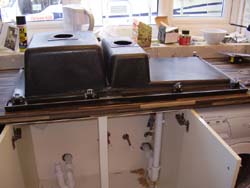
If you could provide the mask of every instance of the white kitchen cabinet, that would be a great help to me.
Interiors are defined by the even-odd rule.
[[[74,173],[76,181],[76,188],[84,187],[95,188],[113,188],[118,187],[120,188],[127,187],[135,188],[146,187],[137,179],[142,178],[140,174],[130,172],[140,169],[146,169],[148,163],[143,151],[140,148],[141,143],[151,141],[143,136],[147,129],[147,122],[149,114],[135,114],[119,116],[95,118],[95,119],[76,120],[23,125],[19,125],[22,129],[22,138],[16,142],[16,149],[13,150],[11,141],[13,133],[12,126],[6,126],[0,136],[0,182],[4,182],[4,188],[59,188],[56,181],[54,170],[54,164],[59,161],[62,162],[61,158],[64,153],[71,153],[73,157]],[[173,111],[163,112],[164,122],[162,136],[162,144],[160,164],[161,166],[159,180],[156,184],[158,188],[212,188],[233,188],[236,180],[241,160],[223,140],[192,110]],[[188,131],[185,125],[180,125],[176,118],[176,114],[183,114],[186,121],[190,121]],[[126,133],[130,135],[131,146],[121,137]],[[104,142],[110,138],[110,144]]]
[[[233,188],[235,184],[240,166],[241,159],[218,135],[203,119],[202,120],[195,111],[185,110],[186,111],[173,112],[165,113],[165,119],[166,123],[164,127],[163,134],[161,160],[161,173],[159,183],[159,188],[173,187],[176,188],[201,188],[199,187],[208,188]],[[189,130],[187,132],[185,127],[179,125],[175,117],[178,114],[183,112],[185,119],[189,121]]]

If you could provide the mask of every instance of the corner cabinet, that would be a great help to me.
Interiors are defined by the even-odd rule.
[[[75,188],[87,187],[92,188],[142,188],[147,186],[137,179],[139,179],[136,169],[147,169],[148,162],[144,152],[140,148],[142,143],[151,139],[145,138],[144,134],[148,129],[147,124],[150,114],[132,114],[119,116],[105,117],[54,122],[47,122],[23,125],[7,125],[1,133],[0,138],[0,177],[1,187],[8,188],[61,188],[57,183],[54,173],[54,163],[61,160],[61,156],[65,153],[71,153],[73,158],[75,181]],[[158,180],[154,186],[160,188],[234,188],[241,162],[240,158],[206,123],[194,110],[180,110],[176,111],[158,112],[163,114],[164,123],[162,129],[162,136],[160,162],[160,172]],[[16,149],[13,149],[12,141],[13,135],[13,128],[22,128],[22,138],[16,141]],[[129,135],[130,140],[124,140],[124,135]]]
[[[199,187],[208,188],[234,188],[241,163],[241,159],[221,138],[194,110],[186,110],[182,111],[165,113],[165,125],[163,128],[162,151],[161,156],[161,170],[159,184],[159,188],[201,188]],[[189,123],[188,131],[185,126],[180,126],[175,115],[184,113],[184,117]]]

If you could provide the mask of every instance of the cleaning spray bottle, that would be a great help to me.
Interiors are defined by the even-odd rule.
[[[24,52],[26,49],[28,45],[27,33],[26,22],[25,16],[17,16],[16,19],[16,24],[19,30],[19,48],[20,52]]]

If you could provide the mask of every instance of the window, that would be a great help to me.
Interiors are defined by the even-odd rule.
[[[223,0],[174,0],[173,13],[174,16],[201,16],[199,17],[208,16],[215,16],[219,17],[223,15]]]
[[[106,8],[104,5],[103,8],[104,8],[103,13],[104,11],[103,17],[110,21],[113,24],[126,23],[130,24],[133,19],[139,19],[144,22],[147,23],[153,23],[152,20],[157,14],[157,0],[109,0],[106,5]]]
[[[195,35],[201,35],[200,30],[203,28],[220,28],[224,29],[228,31],[233,31],[233,28],[229,26],[229,22],[232,6],[232,2],[235,0],[175,0],[171,1],[163,1],[159,3],[164,6],[159,6],[159,13],[162,15],[168,15],[169,23],[180,28],[186,28],[195,31]],[[181,4],[181,1],[186,2]]]
[[[158,1],[160,1],[160,3],[168,6],[164,6],[165,9],[169,11],[168,7],[174,7],[171,11],[174,17],[208,17],[223,16],[224,1],[228,1],[228,0],[0,0],[0,15],[3,22],[8,22],[15,21],[15,15],[26,15],[27,21],[36,21],[61,20],[63,17],[63,13],[62,6],[67,4],[71,4],[80,3],[92,10],[96,20],[97,25],[101,25],[104,23],[121,24],[129,24],[133,18],[138,18],[147,23],[154,23],[153,21],[154,17],[158,14]]]
[[[62,5],[60,1],[61,0],[9,0],[9,3],[4,3],[0,5],[1,9],[0,10],[1,20],[4,22],[11,22],[15,21],[16,14],[17,15],[25,15],[27,21],[38,21],[53,20],[62,19],[63,14],[62,13]]]
[[[36,32],[57,31],[63,28],[63,24],[61,22],[63,18],[63,13],[62,9],[63,5],[80,3],[85,7],[91,10],[94,15],[96,26],[105,25],[131,25],[132,20],[135,18],[146,23],[155,23],[154,19],[156,15],[168,15],[169,24],[179,27],[181,29],[188,29],[192,31],[192,34],[199,35],[200,29],[206,27],[212,27],[223,28],[230,32],[233,32],[233,27],[229,26],[229,22],[231,10],[239,9],[233,5],[233,9],[231,8],[233,0],[0,0],[0,14],[3,21],[8,22],[15,21],[15,15],[24,14],[29,22],[28,24],[29,28],[29,36]],[[244,2],[249,0],[240,0]]]
[[[134,18],[139,19],[147,23],[151,23],[157,14],[157,7],[158,3],[157,0],[81,0],[74,0],[76,1],[68,0],[5,0],[0,0],[1,14],[1,18],[3,22],[10,22],[15,21],[15,15],[25,15],[27,21],[42,21],[63,20],[63,11],[62,6],[67,4],[71,4],[80,3],[87,7],[91,10],[94,15],[96,24],[101,25],[105,23],[118,24],[131,24]]]

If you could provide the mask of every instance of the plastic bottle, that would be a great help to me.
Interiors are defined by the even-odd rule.
[[[20,52],[24,52],[26,49],[28,45],[27,33],[26,22],[25,16],[17,16],[16,19],[16,24],[19,30],[19,48]]]

